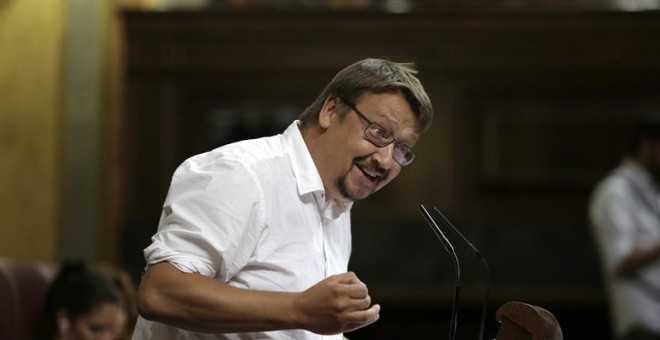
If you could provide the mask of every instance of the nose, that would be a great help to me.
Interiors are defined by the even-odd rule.
[[[394,149],[394,142],[384,147],[378,148],[376,152],[374,153],[373,157],[378,163],[380,167],[386,170],[391,168],[394,162],[396,161],[392,158]]]

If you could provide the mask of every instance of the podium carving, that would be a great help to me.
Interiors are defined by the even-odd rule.
[[[547,310],[541,307],[517,301],[512,301],[506,303],[499,308],[496,313],[496,320],[500,323],[500,327],[495,340],[563,340],[563,336],[561,328],[557,320],[553,314]]]

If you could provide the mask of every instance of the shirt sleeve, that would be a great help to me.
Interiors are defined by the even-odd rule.
[[[592,222],[592,226],[595,230],[595,238],[606,267],[608,274],[612,275],[621,262],[628,256],[635,246],[635,240],[636,230],[634,217],[636,213],[634,203],[629,192],[621,182],[610,183],[610,186],[604,188],[599,192],[591,206],[590,217]]]
[[[184,272],[197,273],[227,281],[247,263],[256,247],[263,224],[263,194],[252,172],[239,163],[228,161],[217,162],[211,167],[201,168],[191,161],[187,161],[178,168],[173,177],[163,209],[157,233],[152,238],[152,243],[144,251],[147,266],[164,261],[169,262]]]

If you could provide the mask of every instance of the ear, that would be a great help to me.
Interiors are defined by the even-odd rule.
[[[339,112],[338,113],[339,108],[338,104],[339,102],[338,98],[334,96],[329,96],[325,101],[320,111],[318,119],[319,120],[319,124],[322,128],[327,129],[331,125],[333,118],[337,117]]]
[[[59,310],[56,314],[56,319],[58,331],[59,334],[64,334],[68,333],[70,326],[70,322],[68,317],[65,311],[61,310]]]

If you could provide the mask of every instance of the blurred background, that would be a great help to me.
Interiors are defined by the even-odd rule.
[[[352,339],[443,338],[447,335],[455,278],[451,260],[417,211],[419,204],[438,208],[468,237],[486,259],[492,272],[485,337],[493,339],[497,330],[496,309],[506,301],[522,301],[548,308],[559,320],[566,339],[611,339],[599,264],[586,216],[587,199],[595,183],[621,159],[633,113],[640,109],[660,105],[660,0],[571,1],[567,0],[436,1],[428,0],[115,0],[84,1],[0,0],[0,259],[57,263],[67,258],[109,262],[127,270],[138,283],[144,263],[142,252],[155,230],[173,170],[187,157],[235,140],[280,133],[311,102],[337,71],[361,58],[376,57],[416,63],[436,110],[433,126],[414,148],[419,157],[395,182],[374,197],[353,206],[354,248],[351,267],[369,287],[373,300],[383,305],[379,323],[347,335]],[[458,339],[476,339],[486,278],[478,259],[455,241],[461,267]]]

